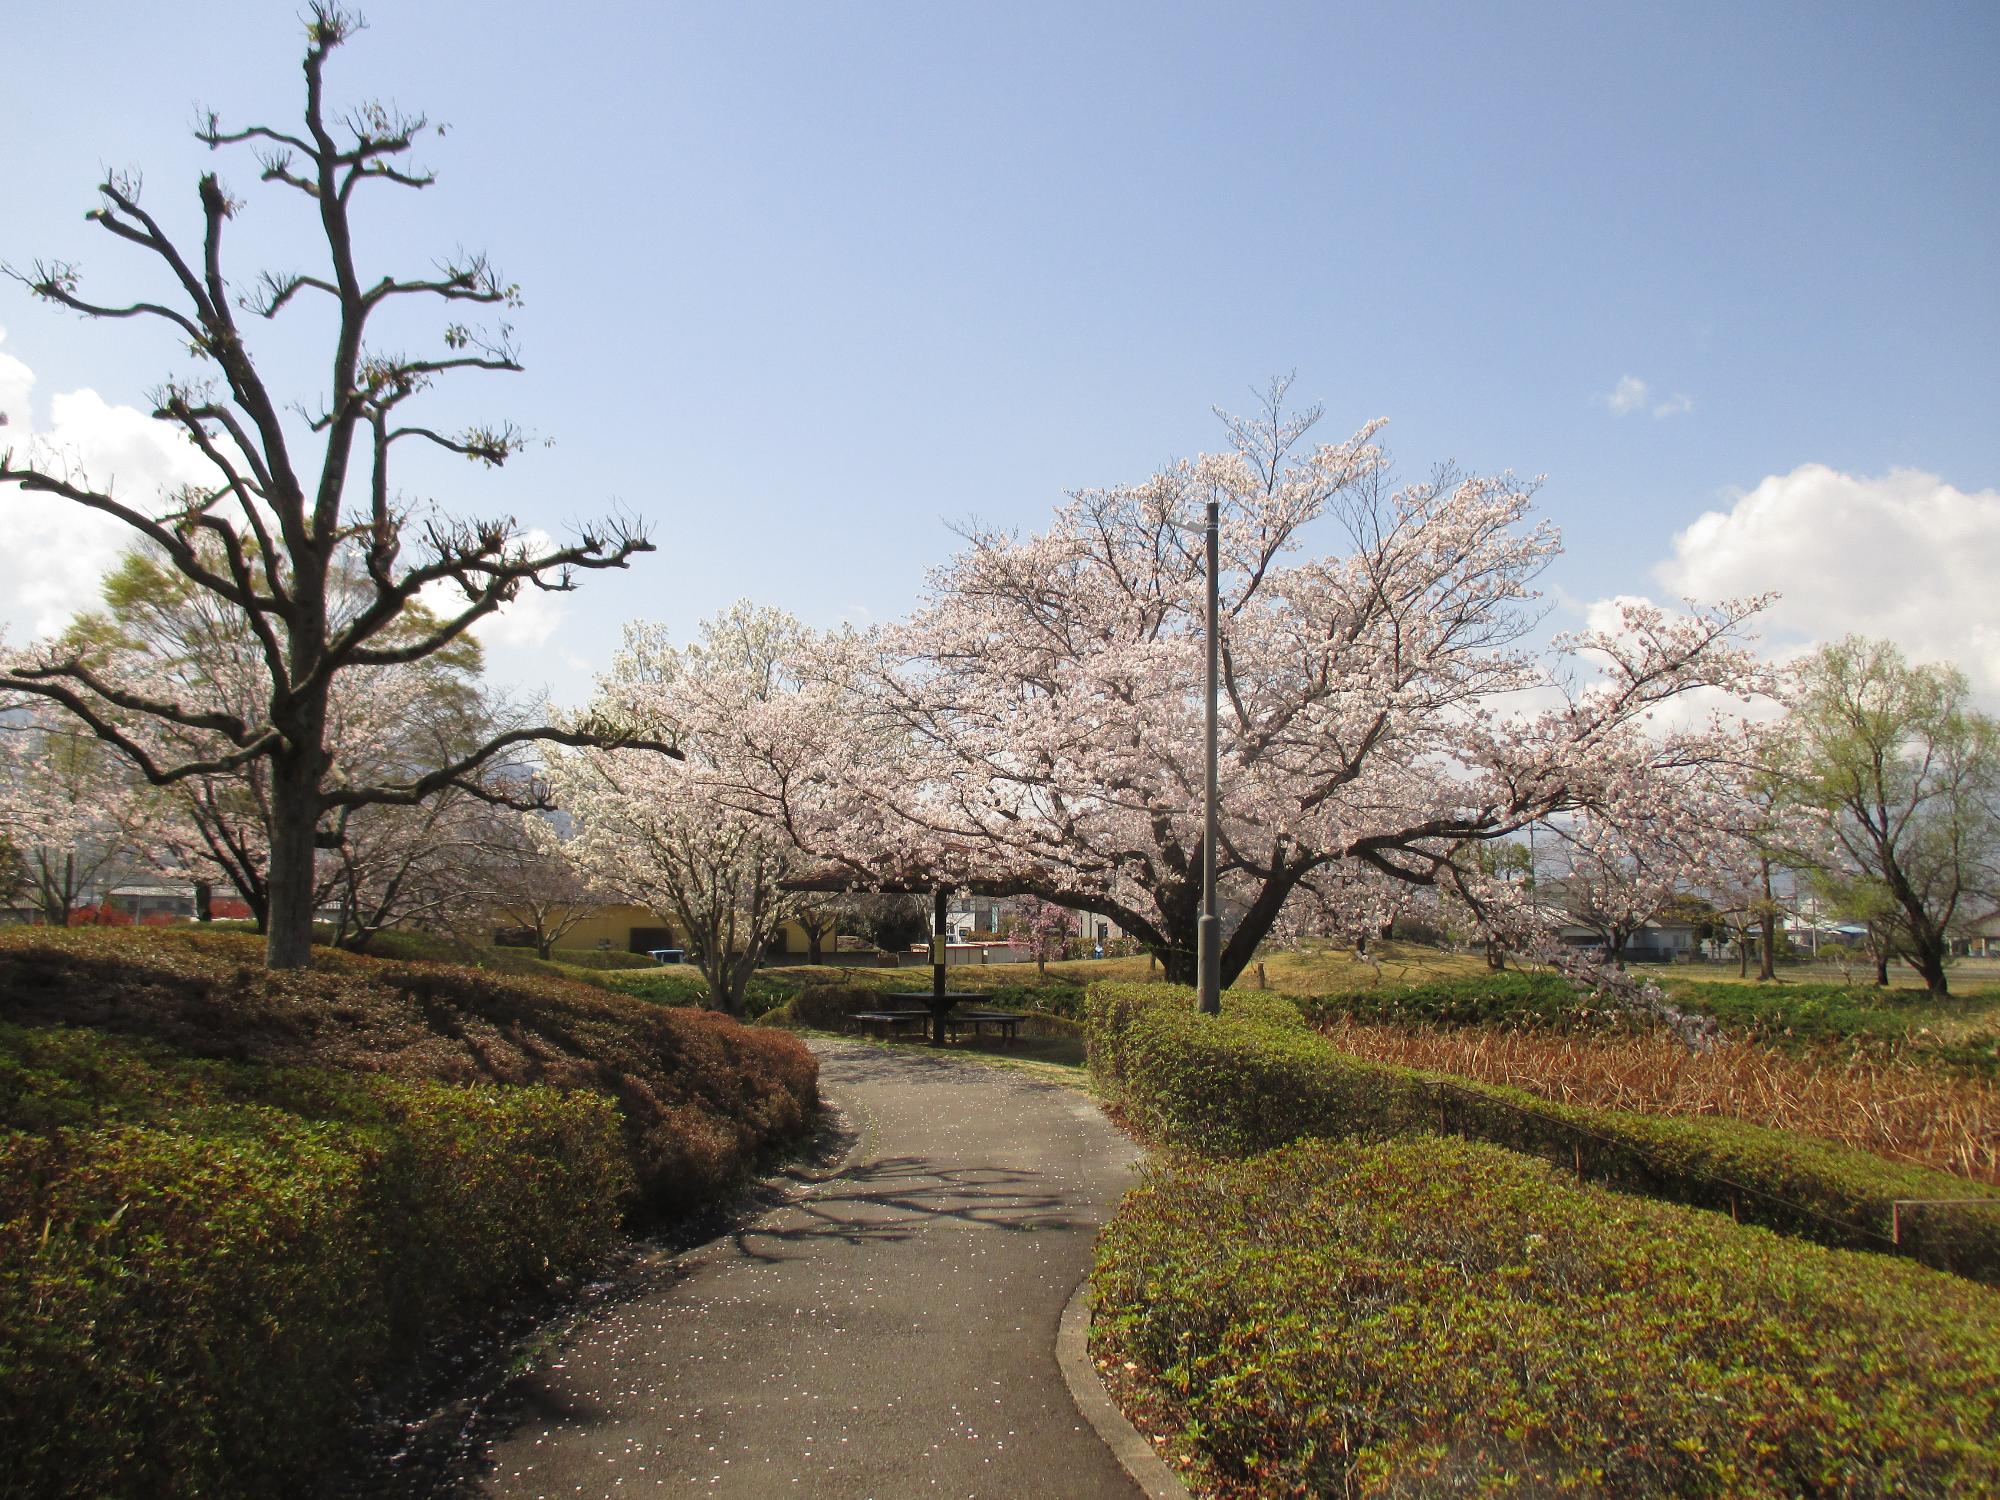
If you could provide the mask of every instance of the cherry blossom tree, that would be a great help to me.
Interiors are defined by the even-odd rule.
[[[1734,858],[1717,857],[1698,889],[1707,906],[1711,920],[1728,933],[1738,956],[1739,977],[1749,977],[1748,963],[1754,934],[1764,938],[1764,963],[1768,967],[1779,907],[1772,890],[1772,867],[1769,852],[1745,845]]]
[[[563,807],[576,823],[573,853],[591,881],[651,910],[679,931],[708,984],[713,1007],[740,1015],[750,978],[782,925],[812,895],[793,884],[811,863],[780,820],[745,804],[746,756],[757,746],[759,769],[783,768],[785,740],[775,720],[790,707],[806,633],[783,612],[740,605],[703,625],[699,642],[675,648],[658,626],[628,626],[625,646],[600,689],[595,714],[668,724],[683,750],[683,763],[628,749],[590,749],[552,756],[550,769]]]
[[[1225,418],[1229,449],[1170,466],[1139,486],[1076,493],[1045,532],[1025,538],[974,529],[911,621],[864,640],[832,642],[828,681],[846,679],[841,750],[813,775],[770,776],[762,791],[799,843],[863,878],[914,886],[927,877],[982,894],[1025,894],[1110,917],[1160,959],[1170,979],[1193,982],[1200,882],[1204,585],[1200,519],[1211,496],[1222,511],[1222,823],[1218,867],[1232,924],[1220,959],[1225,986],[1239,974],[1303,881],[1332,866],[1361,867],[1391,881],[1447,889],[1477,912],[1501,909],[1503,894],[1460,856],[1471,844],[1506,838],[1550,816],[1597,808],[1648,809],[1672,792],[1661,774],[1710,754],[1698,732],[1661,733],[1647,716],[1692,687],[1742,685],[1750,663],[1731,638],[1757,601],[1678,613],[1631,605],[1616,629],[1565,637],[1554,665],[1523,649],[1534,579],[1558,549],[1552,529],[1527,524],[1531,485],[1446,471],[1395,489],[1370,425],[1341,443],[1308,444],[1318,409],[1288,416],[1278,381],[1255,419]],[[790,725],[785,758],[825,728]],[[1307,545],[1331,531],[1343,546],[1322,554]],[[1531,692],[1553,706],[1519,708]]]
[[[1760,981],[1774,980],[1779,924],[1784,905],[1780,892],[1800,866],[1820,862],[1830,851],[1823,830],[1788,801],[1779,773],[1783,742],[1781,725],[1741,725],[1730,734],[1731,751],[1712,769],[1710,787],[1720,798],[1715,836],[1694,891],[1707,905],[1711,919],[1732,934],[1742,976],[1748,978],[1748,957],[1755,934]]]
[[[1029,895],[1015,902],[1007,928],[1009,939],[1026,947],[1037,966],[1038,973],[1045,973],[1048,960],[1061,958],[1074,929],[1074,916],[1062,906]]]
[[[140,867],[170,872],[175,865],[160,836],[163,799],[111,750],[63,716],[46,707],[30,706],[0,718],[0,836],[15,860],[14,886],[28,894],[48,925],[66,926],[88,895],[101,907],[105,879]]]
[[[481,908],[483,893],[481,843],[487,829],[489,804],[453,786],[412,806],[376,805],[346,810],[320,860],[335,946],[364,952],[381,932],[406,928],[458,930]]]
[[[1610,963],[1622,963],[1632,939],[1689,893],[1710,866],[1716,842],[1685,806],[1613,819],[1586,812],[1573,818],[1552,820],[1548,825],[1554,846],[1538,881],[1538,896],[1564,919],[1596,936]]]
[[[513,801],[533,777],[516,750],[490,758],[477,773],[483,799],[455,784],[416,804],[343,805],[322,820],[315,863],[314,911],[329,913],[335,944],[365,950],[377,933],[397,926],[460,926],[472,913],[482,879],[473,852],[489,832],[488,803]],[[131,549],[103,582],[103,609],[83,614],[67,630],[60,645],[102,677],[137,684],[177,701],[248,711],[268,689],[254,636],[242,620],[182,576],[153,547]],[[421,659],[354,669],[339,676],[329,697],[329,741],[340,747],[341,774],[347,779],[389,780],[461,755],[522,714],[481,686],[482,652],[469,634]],[[222,880],[234,888],[262,931],[269,911],[270,784],[265,763],[257,762],[189,777],[153,794],[160,813],[155,837],[196,880]],[[130,727],[163,759],[194,759],[206,748],[203,736],[181,726],[139,719]],[[344,555],[330,582],[336,619],[365,606],[369,594],[356,559]],[[411,638],[436,628],[437,617],[418,602],[384,636],[387,641]]]
[[[38,297],[91,318],[163,324],[202,370],[161,386],[153,414],[185,437],[208,465],[208,479],[151,500],[126,494],[56,452],[0,450],[0,485],[94,509],[123,521],[253,638],[264,687],[253,703],[188,702],[147,682],[113,678],[58,642],[0,661],[0,684],[58,704],[161,787],[260,767],[267,810],[269,911],[266,963],[276,970],[309,964],[318,845],[327,819],[359,806],[419,804],[449,787],[496,796],[478,774],[495,757],[532,742],[668,746],[640,726],[523,724],[382,779],[345,774],[333,720],[340,678],[357,670],[417,663],[446,650],[527,588],[570,589],[577,571],[623,566],[651,543],[623,518],[584,528],[567,543],[541,544],[509,518],[466,521],[416,509],[391,483],[392,457],[414,442],[496,467],[521,450],[525,438],[514,426],[476,424],[448,433],[414,416],[409,404],[447,374],[519,370],[508,324],[480,328],[460,316],[516,308],[520,295],[481,256],[459,254],[414,277],[367,270],[356,247],[356,205],[389,188],[424,189],[434,178],[410,158],[429,122],[376,103],[338,112],[326,100],[324,64],[360,23],[329,3],[308,9],[302,125],[227,128],[211,114],[195,134],[212,148],[252,147],[261,181],[304,200],[326,255],[318,268],[264,274],[244,289],[224,274],[226,229],[247,207],[212,173],[199,180],[200,244],[184,247],[143,204],[136,174],[110,174],[91,221],[140,255],[170,289],[166,296],[103,300],[86,294],[76,265],[57,260],[10,272]],[[296,419],[253,352],[249,327],[315,300],[333,313],[329,388]],[[434,350],[407,353],[370,335],[380,313],[440,305],[448,311]],[[346,555],[358,559],[365,600],[343,613],[335,581]],[[203,749],[170,754],[148,729],[159,724],[200,737]],[[396,632],[416,603],[452,599],[423,630]]]
[[[792,919],[806,936],[806,962],[817,965],[826,955],[826,942],[839,931],[842,908],[839,896],[822,896],[816,894],[799,899],[792,909]]]

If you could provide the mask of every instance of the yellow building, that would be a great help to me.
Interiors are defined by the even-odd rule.
[[[605,907],[574,926],[555,943],[555,950],[591,950],[642,953],[672,949],[685,949],[684,936],[676,924],[666,923],[651,908],[633,903]],[[766,951],[767,956],[795,955],[802,960],[810,951],[809,939],[803,928],[795,921],[786,921]],[[822,946],[829,955],[835,950],[835,937],[827,936]]]

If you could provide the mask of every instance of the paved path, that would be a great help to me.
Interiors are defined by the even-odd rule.
[[[1013,1072],[903,1047],[892,1049],[820,1043],[823,1091],[860,1132],[851,1160],[836,1176],[797,1178],[788,1201],[681,1261],[678,1278],[589,1321],[510,1392],[522,1416],[510,1434],[489,1446],[483,1493],[494,1497],[670,1495],[864,1497],[1136,1497],[1139,1491],[1076,1410],[1053,1356],[1061,1310],[1087,1268],[1094,1233],[1130,1180],[1136,1152],[1081,1094]]]

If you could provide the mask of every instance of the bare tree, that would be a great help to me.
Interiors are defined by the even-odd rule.
[[[572,860],[555,828],[538,814],[498,812],[491,819],[476,852],[486,914],[532,935],[538,958],[550,959],[555,944],[576,926],[603,911],[612,898],[590,883]]]
[[[371,804],[415,805],[449,787],[516,803],[544,800],[537,786],[490,782],[478,774],[495,756],[536,740],[676,752],[635,725],[514,726],[443,760],[387,779],[347,778],[329,730],[329,696],[342,672],[419,661],[448,647],[528,587],[567,591],[577,570],[620,567],[651,542],[625,517],[581,528],[567,544],[534,544],[511,517],[470,521],[429,513],[420,520],[390,484],[391,456],[412,440],[495,467],[521,449],[525,438],[511,423],[444,432],[408,415],[406,404],[448,373],[518,371],[510,327],[479,328],[457,319],[465,309],[513,309],[520,296],[480,255],[456,254],[414,278],[363,270],[351,219],[357,197],[385,188],[424,189],[434,178],[409,157],[428,121],[372,102],[339,114],[325,103],[325,60],[359,28],[357,18],[325,2],[308,9],[303,127],[226,129],[212,113],[195,133],[212,148],[252,146],[263,180],[309,202],[327,253],[315,271],[262,274],[246,294],[223,273],[225,229],[244,207],[211,172],[200,179],[201,244],[184,249],[141,204],[137,176],[110,174],[91,221],[148,257],[173,288],[165,300],[101,301],[85,295],[74,264],[46,261],[9,273],[42,299],[92,318],[164,323],[205,369],[200,377],[171,379],[155,394],[155,416],[181,431],[208,464],[209,476],[147,505],[121,495],[51,453],[0,451],[0,481],[112,515],[149,540],[183,577],[240,616],[255,639],[266,690],[253,708],[183,697],[103,674],[81,653],[48,646],[0,665],[0,684],[59,703],[161,786],[261,765],[267,776],[269,815],[267,966],[280,969],[309,964],[316,850],[343,811]],[[336,314],[329,386],[315,406],[288,408],[255,363],[239,317],[268,320],[309,299],[323,299]],[[402,353],[368,343],[369,320],[386,308],[431,303],[451,309],[434,352]],[[352,610],[337,608],[334,583],[343,552],[358,553],[366,597]],[[393,628],[416,601],[455,590],[452,606],[414,635]]]

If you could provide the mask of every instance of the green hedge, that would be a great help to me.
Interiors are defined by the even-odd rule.
[[[609,1245],[633,1186],[616,1103],[599,1093],[454,1085],[195,1061],[90,1031],[0,1027],[0,1453],[0,1496],[253,1496],[324,1489],[341,1464],[350,1427],[371,1378],[504,1305],[583,1268]]]
[[[2000,1493],[2000,1296],[1918,1267],[1806,1245],[1676,1207],[1574,1186],[1549,1166],[1483,1145],[1426,1136],[1385,1143],[1303,1143],[1243,1164],[1184,1158],[1157,1171],[1126,1199],[1100,1240],[1094,1272],[1094,1352],[1116,1373],[1130,1368],[1147,1430],[1174,1432],[1219,1491],[1230,1495],[1607,1494],[1624,1496],[1969,1495]]]
[[[849,1030],[852,1017],[858,1012],[881,1010],[890,1005],[881,988],[865,984],[812,984],[782,1004],[758,1017],[757,1025],[792,1030],[805,1029],[835,1031]],[[900,1001],[893,1004],[915,1009],[916,1002]]]
[[[2000,1074],[2000,1033],[1985,1031],[1944,1043],[1929,1028],[1938,1022],[1941,1006],[1919,993],[1820,983],[1790,983],[1769,987],[1662,975],[1670,1004],[1710,1015],[1733,1035],[1798,1052],[1853,1045],[1910,1046],[1929,1064],[1981,1076]],[[1604,1000],[1557,974],[1510,972],[1346,990],[1297,999],[1299,1010],[1315,1027],[1345,1018],[1366,1024],[1513,1027],[1565,1033],[1630,1033],[1657,1029],[1657,1019]]]
[[[1464,1026],[1513,1026],[1565,1032],[1649,1030],[1658,1022],[1609,1003],[1557,974],[1509,972],[1404,985],[1386,985],[1333,992],[1294,1001],[1302,1015],[1316,1027],[1343,1018],[1366,1024]]]
[[[1985,1077],[2000,1074],[2000,1033],[1985,1029],[1945,1043],[1931,1028],[1956,1011],[1958,1000],[1935,1001],[1919,991],[1814,983],[1755,986],[1714,981],[1676,980],[1670,986],[1674,1001],[1708,1012],[1731,1031],[1764,1043],[1797,1050],[1851,1045],[1908,1046],[1928,1062],[1959,1072]]]
[[[877,1011],[892,1005],[920,1009],[918,1001],[889,1001],[881,989],[863,985],[814,985],[759,1018],[757,1025],[795,1030],[861,1031],[852,1018],[857,1012]],[[996,994],[993,1003],[1000,1008],[1017,1010],[1023,1018],[1019,1031],[1022,1036],[1075,1039],[1083,1034],[1082,1022],[1073,1014],[1039,1009],[1022,1002],[1040,998],[1042,992],[1030,989]]]
[[[1672,1118],[1567,1105],[1503,1087],[1432,1075],[1354,1058],[1307,1028],[1295,1005],[1272,996],[1229,996],[1222,1017],[1197,1016],[1191,990],[1147,985],[1094,985],[1087,1024],[1091,1066],[1141,1129],[1173,1145],[1213,1155],[1246,1156],[1305,1137],[1389,1137],[1420,1130],[1454,1133],[1536,1155],[1610,1185],[1713,1209],[1832,1245],[1887,1250],[1988,1282],[2000,1282],[2000,1210],[1893,1206],[1898,1200],[2000,1200],[2000,1193],[1953,1177],[1795,1135],[1718,1118]]]

